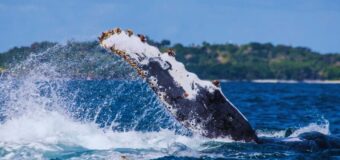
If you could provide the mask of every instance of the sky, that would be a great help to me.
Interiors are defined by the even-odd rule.
[[[34,42],[48,40],[62,43],[71,40],[81,41],[94,40],[104,31],[115,27],[128,28],[132,29],[136,32],[148,35],[151,39],[158,40],[167,39],[174,43],[182,43],[186,45],[199,44],[205,41],[211,43],[230,43],[243,44],[251,42],[282,44],[308,47],[315,51],[326,53],[336,52],[340,54],[340,1],[334,0],[251,0],[147,0],[140,1],[124,0],[109,1],[105,0],[0,0],[0,52],[3,52],[15,46],[27,46]]]

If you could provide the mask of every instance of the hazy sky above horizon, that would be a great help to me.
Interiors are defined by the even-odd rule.
[[[340,1],[332,0],[325,1],[319,0],[286,0],[282,1],[272,0],[208,0],[149,0],[141,1],[123,0],[117,1],[91,0],[52,0],[48,1],[36,0],[24,0],[20,1],[0,0],[0,53],[16,46],[29,45],[34,42],[44,40],[62,42],[69,40],[94,40],[103,31],[118,26],[122,28],[131,28],[136,32],[145,34],[156,40],[169,39],[172,43],[198,44],[204,41],[212,43],[233,43],[242,44],[250,42],[267,42],[297,46],[304,46],[323,53],[336,52],[340,53]]]

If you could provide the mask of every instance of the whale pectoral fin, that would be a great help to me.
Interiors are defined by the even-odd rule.
[[[247,120],[225,97],[219,87],[219,81],[205,81],[200,79],[194,74],[187,71],[181,62],[176,61],[175,56],[175,50],[170,50],[166,53],[161,53],[156,47],[148,45],[145,36],[140,34],[134,35],[131,30],[125,31],[116,28],[103,33],[99,39],[100,45],[112,52],[116,53],[136,69],[138,73],[142,76],[164,104],[170,113],[180,122],[186,127],[204,136],[212,138],[223,137],[230,137],[235,140],[253,141],[257,141],[257,136]]]

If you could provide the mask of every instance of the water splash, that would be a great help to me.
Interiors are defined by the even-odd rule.
[[[289,130],[292,132],[287,136],[291,138],[297,137],[302,134],[304,133],[311,132],[319,132],[326,135],[330,135],[331,134],[330,132],[329,121],[326,119],[322,117],[321,118],[319,121],[320,122],[312,123],[307,124],[309,125],[299,127],[291,128],[283,130],[257,130],[257,135],[260,137],[264,137],[281,138],[285,138],[287,135],[287,131]]]
[[[188,132],[184,129],[165,112],[157,99],[143,82],[133,78],[129,81],[105,81],[113,86],[110,91],[100,87],[101,81],[91,81],[75,80],[64,69],[74,66],[73,59],[69,60],[69,65],[64,61],[61,66],[58,58],[71,50],[66,46],[57,45],[43,52],[32,54],[26,60],[15,65],[9,70],[9,74],[0,80],[1,99],[0,114],[2,118],[0,126],[0,156],[6,159],[24,159],[53,157],[56,153],[96,150],[114,150],[120,148],[143,149],[153,149],[159,156],[168,154],[169,150],[175,144],[181,142],[194,148],[204,141],[201,137],[194,138],[176,134]],[[137,87],[139,91],[138,100],[125,104],[116,102],[126,96],[131,100],[136,92],[130,88]],[[143,124],[146,121],[154,121],[154,125]],[[141,97],[143,93],[148,95]],[[153,118],[149,116],[158,116]],[[122,154],[117,152],[118,156]]]
[[[308,132],[319,132],[326,135],[330,135],[329,121],[325,119],[321,119],[323,120],[318,123],[311,123],[308,125],[304,127],[299,128],[292,133],[289,137],[296,137],[300,135],[301,134]]]

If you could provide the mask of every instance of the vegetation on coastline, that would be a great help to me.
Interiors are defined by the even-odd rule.
[[[188,69],[197,73],[202,77],[210,79],[240,79],[244,80],[259,79],[279,79],[292,80],[315,79],[340,79],[340,54],[326,54],[322,55],[318,53],[314,52],[307,48],[299,47],[293,47],[281,45],[275,46],[269,43],[264,44],[256,43],[251,43],[243,45],[224,44],[213,44],[203,43],[203,45],[195,47],[188,47],[180,45],[175,45],[174,47],[178,54],[178,59],[184,62]]]
[[[116,56],[114,56],[98,45],[98,42],[94,41],[90,42],[74,42],[70,41],[65,45],[61,45],[56,43],[50,42],[33,43],[30,47],[16,47],[4,53],[0,54],[0,67],[4,68],[5,75],[9,74],[15,76],[21,76],[27,74],[34,67],[46,65],[50,68],[59,73],[58,75],[68,77],[75,79],[118,79],[122,78],[124,79],[128,78],[133,79],[137,77],[137,75],[129,65],[125,63],[125,61]],[[25,60],[29,58],[26,62]]]
[[[230,44],[211,44],[204,42],[200,45],[195,45],[185,46],[181,44],[177,44],[171,45],[171,41],[164,40],[160,42],[150,41],[148,42],[155,45],[164,51],[168,48],[173,48],[176,52],[176,59],[184,63],[187,69],[198,74],[202,79],[219,79],[242,80],[265,79],[298,80],[340,80],[340,54],[321,54],[304,47],[295,47],[283,45],[274,45],[270,43],[251,43],[242,45]],[[112,78],[118,78],[122,75],[126,75],[120,68],[113,64],[119,59],[110,55],[104,50],[98,47],[98,42],[94,41],[92,42],[70,42],[64,47],[68,50],[62,50],[63,54],[57,54],[53,58],[58,60],[59,63],[70,67],[62,69],[73,77],[85,78],[88,77],[99,79]],[[51,47],[56,45],[56,43],[50,42],[43,42],[39,43],[34,43],[29,47],[15,47],[6,52],[0,54],[0,72],[3,72],[10,67],[26,59],[29,55],[41,52]],[[64,64],[70,61],[77,62],[77,67]],[[121,67],[128,67],[125,65],[118,65]],[[62,63],[66,58],[67,60]]]

